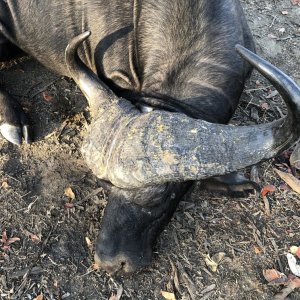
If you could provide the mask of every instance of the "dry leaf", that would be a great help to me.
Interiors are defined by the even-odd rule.
[[[43,300],[43,295],[42,294],[38,295],[35,299],[34,297],[34,300]]]
[[[40,242],[40,238],[36,235],[35,234],[31,234],[30,237],[31,241],[35,243],[39,243]]]
[[[277,37],[273,34],[268,34],[268,37],[272,39],[277,39]]]
[[[288,11],[282,11],[282,13],[281,11],[282,15],[288,15]]]
[[[261,108],[265,110],[269,110],[270,108],[269,104],[265,102],[261,104]]]
[[[279,187],[280,190],[285,191],[290,190],[289,186],[288,185],[284,183],[285,184],[281,184]]]
[[[65,203],[64,206],[66,209],[70,209],[74,207],[75,205],[72,203]]]
[[[290,284],[289,285],[294,288],[300,288],[300,278],[296,277],[292,279]]]
[[[176,300],[176,298],[174,294],[174,293],[167,292],[165,291],[161,291],[161,295],[167,300]]]
[[[207,254],[205,258],[205,262],[206,264],[212,272],[216,272],[217,270],[218,264],[216,262],[211,259],[209,254]]]
[[[300,180],[299,180],[291,174],[286,173],[274,168],[274,171],[278,174],[280,178],[286,182],[293,190],[299,194],[300,194]]]
[[[45,101],[50,102],[52,101],[54,97],[52,97],[54,96],[48,93],[50,92],[44,91],[42,94]]]
[[[1,242],[4,243],[6,242],[8,238],[7,239],[7,234],[5,229],[2,234]]]
[[[272,91],[266,96],[267,99],[275,97],[277,94],[278,96],[278,91],[276,90]]]
[[[85,237],[85,238],[88,248],[91,248],[93,246],[91,240],[90,241],[89,237]]]
[[[6,230],[4,230],[2,234],[2,236],[0,242],[2,242],[3,245],[1,247],[2,250],[9,250],[10,248],[10,246],[9,245],[17,241],[20,241],[20,238],[19,237],[15,237],[9,238],[7,237]]]
[[[2,188],[7,189],[10,187],[8,183],[6,182],[8,181],[3,181],[1,185]]]
[[[72,200],[76,199],[75,198],[75,195],[71,188],[72,187],[67,187],[66,189],[65,187],[64,194],[64,195],[71,199]]]
[[[261,191],[262,198],[263,197],[264,197],[269,193],[275,192],[276,191],[276,187],[273,185],[267,185],[263,187]]]
[[[101,268],[100,265],[101,264],[95,263],[93,264],[92,264],[91,268],[93,269],[91,270],[97,271]]]
[[[112,293],[111,298],[110,296],[109,300],[119,300],[121,298],[123,291],[123,287],[121,287],[123,286],[119,287],[117,291]]]
[[[254,246],[254,252],[257,254],[259,254],[263,252],[263,249],[260,247]]]
[[[289,266],[290,269],[292,273],[296,276],[300,277],[300,267],[298,264],[297,266],[297,261],[295,257],[291,253],[287,253],[287,258]]]
[[[275,269],[265,269],[267,270],[263,270],[263,275],[267,282],[268,281],[270,283],[275,280],[282,278],[286,278],[287,279],[286,275],[280,272]]]
[[[38,236],[31,232],[25,229],[23,229],[23,233],[28,237],[30,238],[32,242],[36,243],[40,242],[40,238]]]
[[[289,282],[285,288],[281,290],[278,294],[275,295],[274,299],[277,300],[283,300],[287,299],[288,295],[293,292],[294,289],[300,287],[300,278],[295,277],[290,279],[289,278]]]
[[[291,0],[292,5],[299,5],[300,7],[300,0]]]
[[[7,242],[7,245],[9,245],[17,241],[20,241],[20,238],[18,237],[11,237],[13,238],[9,238]]]
[[[109,299],[110,300],[118,300],[117,295],[114,293],[113,292]]]
[[[211,258],[212,260],[218,264],[220,264],[220,263],[226,255],[226,253],[222,252],[221,252],[214,254]]]
[[[289,250],[289,252],[293,254],[294,255],[296,255],[297,252],[299,247],[297,246],[291,246]]]

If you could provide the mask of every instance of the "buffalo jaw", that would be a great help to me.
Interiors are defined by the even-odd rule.
[[[109,181],[114,185],[120,188],[130,189],[177,181],[197,180],[213,176],[229,173],[257,163],[261,161],[272,157],[299,139],[300,125],[300,89],[293,80],[269,63],[250,51],[238,45],[236,50],[250,63],[272,82],[282,96],[288,107],[288,113],[286,117],[267,124],[240,127],[211,123],[190,118],[181,114],[162,111],[154,111],[142,114],[126,99],[119,98],[110,90],[82,63],[77,54],[77,47],[88,37],[85,33],[71,41],[66,52],[66,61],[72,76],[86,96],[90,104],[93,117],[93,122],[90,127],[88,135],[83,145],[82,152],[88,165],[99,178]]]
[[[95,262],[103,269],[112,274],[124,274],[128,275],[141,269],[149,265],[151,261],[153,253],[153,247],[158,235],[170,220],[179,202],[190,187],[191,183],[170,184],[159,185],[136,190],[125,190],[114,187],[113,186],[109,194],[109,200],[104,212],[101,222],[101,230],[96,242]]]

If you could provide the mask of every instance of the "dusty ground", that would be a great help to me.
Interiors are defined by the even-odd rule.
[[[114,281],[102,271],[95,272],[91,268],[93,261],[93,247],[88,245],[86,237],[93,243],[100,226],[101,215],[106,204],[106,197],[98,181],[87,168],[80,154],[80,145],[85,133],[88,118],[85,101],[78,90],[70,80],[53,75],[35,62],[26,59],[1,72],[1,78],[7,90],[19,99],[32,118],[36,142],[29,146],[16,147],[0,139],[0,232],[6,231],[9,238],[16,237],[21,238],[10,245],[10,250],[0,250],[0,299],[33,299],[42,293],[45,299],[108,299],[112,291],[122,284],[124,288],[122,299],[161,299],[160,290],[173,291],[174,287],[171,278],[173,264],[178,274],[178,284],[175,290],[177,299],[234,299],[272,299],[279,288],[268,287],[262,273],[265,268],[276,268],[288,273],[285,255],[290,246],[300,244],[300,197],[292,191],[279,189],[282,182],[273,171],[274,160],[259,165],[261,185],[272,184],[276,186],[276,192],[268,197],[271,213],[267,216],[264,201],[254,195],[236,199],[202,191],[200,183],[191,196],[182,201],[172,221],[159,238],[153,263],[149,268],[131,278],[118,278]],[[300,83],[300,6],[293,6],[290,0],[242,0],[244,7],[257,44],[257,51]],[[267,82],[255,73],[250,81],[233,122],[237,124],[264,122],[277,119],[284,110],[279,96],[267,98],[273,90]],[[204,255],[211,254],[225,252],[226,256],[215,274],[204,263]],[[69,186],[75,194],[75,208],[65,208],[70,200],[63,192]],[[291,294],[290,299],[300,299],[300,290]]]

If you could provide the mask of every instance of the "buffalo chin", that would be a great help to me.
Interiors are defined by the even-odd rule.
[[[100,232],[96,242],[96,248],[95,261],[103,269],[112,274],[120,273],[123,274],[130,274],[139,270],[150,264],[152,257],[152,250],[157,238],[158,234],[163,230],[165,225],[169,222],[179,202],[191,187],[192,183],[171,183],[156,187],[147,187],[148,195],[142,191],[144,198],[141,205],[132,201],[141,192],[138,190],[124,190],[113,187],[109,195],[108,203],[105,209]],[[155,206],[152,201],[155,197]],[[147,205],[148,201],[152,205]]]

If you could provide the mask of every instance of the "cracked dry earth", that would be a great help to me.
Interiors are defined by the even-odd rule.
[[[282,182],[273,170],[275,161],[268,161],[258,166],[261,185],[272,184],[277,190],[268,196],[270,215],[266,214],[265,204],[261,198],[251,194],[245,197],[237,198],[204,191],[199,183],[193,192],[181,202],[173,219],[158,240],[153,263],[146,269],[130,278],[110,278],[105,272],[93,270],[93,245],[99,229],[101,217],[106,204],[106,195],[99,182],[86,166],[80,154],[80,146],[89,122],[89,115],[84,98],[71,80],[54,75],[34,61],[27,58],[2,67],[1,80],[8,91],[17,97],[31,117],[35,134],[35,144],[17,147],[0,139],[0,232],[6,231],[7,239],[16,237],[6,250],[0,250],[0,299],[39,299],[76,299],[109,299],[113,291],[123,286],[121,299],[163,299],[161,291],[175,292],[176,299],[243,300],[273,299],[279,288],[268,286],[262,274],[264,269],[273,268],[289,273],[285,254],[291,245],[300,245],[300,197],[292,191],[280,189]],[[257,45],[257,52],[294,78],[300,85],[300,6],[295,5],[289,0],[242,0],[243,5]],[[239,108],[232,122],[237,125],[262,123],[279,118],[285,109],[279,96],[268,97],[273,90],[269,83],[255,72],[246,88]],[[224,251],[225,256],[215,273],[208,268],[204,259],[207,254],[213,255]],[[300,299],[300,290],[295,290],[288,299]],[[71,204],[71,197],[75,197]]]

